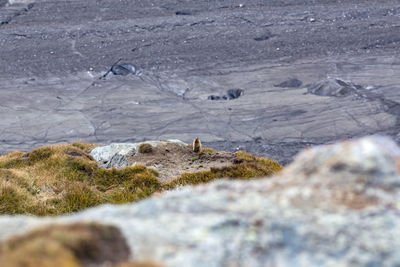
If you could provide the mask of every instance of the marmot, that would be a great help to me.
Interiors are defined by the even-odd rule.
[[[200,152],[202,148],[201,141],[200,142],[199,138],[195,138],[193,142],[193,151],[197,153],[199,153]]]

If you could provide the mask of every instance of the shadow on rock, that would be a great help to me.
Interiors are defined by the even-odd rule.
[[[236,99],[243,95],[244,94],[244,90],[240,89],[228,89],[225,95],[210,95],[208,98],[208,100],[231,100]]]

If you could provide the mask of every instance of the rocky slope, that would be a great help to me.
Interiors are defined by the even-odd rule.
[[[271,157],[286,165],[300,149],[308,146],[371,133],[382,133],[394,136],[398,133],[400,66],[398,57],[400,41],[398,37],[400,10],[398,0],[373,1],[367,0],[267,0],[240,1],[236,0],[120,0],[72,0],[68,1],[46,0],[13,0],[11,5],[4,5],[4,0],[0,4],[0,118],[0,155],[16,150],[29,151],[42,146],[58,143],[88,142],[102,144],[176,138],[190,143],[197,136],[213,149],[235,151],[239,148],[260,156]],[[348,85],[359,85],[367,90],[347,90],[343,96],[332,91],[332,84],[326,84],[326,79],[340,79]],[[314,95],[309,89],[323,84],[329,87]],[[112,67],[115,62],[126,67],[124,72]],[[111,69],[116,73],[130,73],[124,76],[106,72]],[[125,63],[133,64],[135,71],[128,67]]]
[[[243,182],[221,181],[196,187],[188,187],[156,196],[133,205],[114,206],[107,205],[64,217],[48,218],[0,216],[0,239],[4,240],[14,234],[20,234],[36,227],[54,223],[67,223],[89,221],[115,225],[121,230],[128,242],[133,260],[153,260],[169,266],[382,266],[395,266],[400,264],[400,243],[397,237],[400,233],[399,191],[400,179],[399,171],[400,149],[390,138],[375,136],[324,146],[318,146],[304,151],[297,156],[294,162],[273,178]]]

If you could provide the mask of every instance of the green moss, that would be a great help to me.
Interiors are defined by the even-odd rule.
[[[145,154],[146,153],[151,153],[153,150],[153,148],[151,144],[147,143],[142,143],[139,147],[139,153]]]

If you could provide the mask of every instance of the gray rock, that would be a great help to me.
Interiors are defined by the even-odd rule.
[[[106,167],[108,168],[112,167],[111,162],[116,162],[125,161],[126,159],[126,155],[130,154],[134,155],[136,153],[137,145],[136,143],[113,143],[111,144],[106,146],[100,147],[98,147],[92,150],[90,154],[102,167]],[[120,156],[125,157],[125,160],[122,160]]]
[[[330,96],[341,97],[350,95],[352,92],[356,91],[356,86],[350,83],[342,81],[343,80],[337,79],[328,78],[323,80],[322,80],[312,84],[308,86],[308,93],[309,93],[321,96]]]
[[[117,169],[128,167],[129,165],[128,159],[127,159],[125,155],[117,154],[115,154],[111,159],[111,160],[106,163],[103,167],[108,169],[113,168],[119,168]]]
[[[98,162],[101,167],[108,168],[122,168],[130,166],[127,159],[127,156],[132,156],[138,153],[138,148],[141,144],[146,143],[150,144],[154,147],[161,143],[169,143],[178,145],[184,147],[188,145],[180,140],[172,139],[165,141],[150,141],[135,143],[113,143],[109,145],[95,148],[90,153],[93,158]]]
[[[227,95],[229,99],[234,99],[238,98],[244,94],[244,90],[240,89],[230,89],[228,90],[227,91]]]
[[[25,232],[35,227],[54,222],[67,223],[78,221],[97,221],[118,226],[126,237],[135,260],[150,260],[172,266],[369,266],[400,266],[400,208],[398,163],[400,159],[400,148],[388,138],[373,136],[356,140],[308,149],[299,154],[293,163],[286,168],[276,177],[245,182],[224,180],[196,187],[185,187],[133,204],[116,206],[106,205],[68,216],[51,218],[41,218],[22,216],[0,216],[0,239],[4,239],[13,234]]]
[[[114,75],[120,75],[125,76],[129,74],[134,74],[136,73],[136,69],[133,65],[129,64],[119,64],[121,65],[116,65],[112,66],[111,71]]]
[[[281,83],[274,85],[275,87],[290,88],[299,88],[301,87],[303,83],[299,79],[293,78],[291,78]]]

